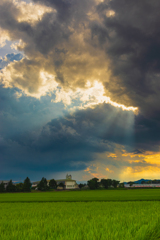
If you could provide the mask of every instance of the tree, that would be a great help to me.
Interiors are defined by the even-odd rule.
[[[107,178],[109,187],[113,186],[112,185],[113,180],[112,179],[108,179]]]
[[[60,182],[62,183],[59,183],[58,187],[59,185],[59,187],[63,187],[63,190],[65,186],[64,183]]]
[[[104,187],[104,188],[108,189],[108,186],[109,188],[112,184],[112,180],[110,179],[101,179],[101,183]]]
[[[30,192],[31,191],[31,187],[32,185],[29,178],[27,177],[24,181],[24,183],[23,188],[24,192]]]
[[[135,183],[131,181],[126,184],[129,184],[131,186]]]
[[[23,192],[24,188],[24,184],[23,183],[20,183],[16,184],[16,191],[19,192]]]
[[[5,192],[5,187],[3,181],[2,182],[0,185],[0,192]]]
[[[124,183],[119,183],[119,188],[124,188]]]
[[[53,179],[51,179],[49,183],[49,187],[53,189],[56,189],[57,187],[57,182]]]
[[[113,184],[114,188],[117,188],[117,184],[118,185],[120,181],[114,180],[113,178],[112,182],[112,186]]]
[[[37,186],[38,188],[38,190],[44,191],[48,190],[49,187],[47,185],[47,179],[43,177],[40,182],[39,182]]]
[[[98,180],[100,179],[96,178],[94,178],[90,180],[87,182],[88,187],[93,190],[94,189],[98,189],[99,185]]]
[[[81,184],[78,185],[81,190],[86,184],[79,183]]]
[[[152,183],[155,184],[159,184],[160,182],[160,180],[157,180],[156,179],[152,180]]]
[[[158,180],[154,179],[155,180],[152,180],[153,185],[154,184],[158,183]]]
[[[148,184],[152,184],[152,181],[150,180],[146,182]]]
[[[12,182],[12,180],[10,180],[6,188],[6,191],[9,192],[15,192],[16,191],[16,187]]]

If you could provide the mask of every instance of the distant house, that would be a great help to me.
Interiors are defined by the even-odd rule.
[[[37,186],[40,181],[36,181],[38,182],[32,182],[32,187],[37,187]]]
[[[86,185],[81,188],[83,189],[89,189],[89,187],[86,183]]]
[[[133,184],[131,187],[130,184],[124,184],[124,187],[127,188],[156,188],[154,187],[160,188],[160,184]]]
[[[62,179],[54,180],[58,183],[56,184],[59,185],[61,183],[63,183],[65,187],[64,188],[65,189],[78,189],[79,188],[77,182],[76,184],[76,180],[73,180],[71,175],[68,175],[67,173],[66,178],[67,179]],[[56,188],[59,189],[64,189],[61,187],[57,186],[59,187]]]
[[[9,182],[10,181],[0,181],[0,185],[2,182],[4,183],[5,190],[7,186]]]

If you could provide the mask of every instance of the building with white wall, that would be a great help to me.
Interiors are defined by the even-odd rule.
[[[57,185],[61,183],[62,183],[66,186],[63,188],[68,189],[75,189],[79,188],[77,182],[76,184],[76,180],[73,180],[71,175],[68,175],[67,173],[66,178],[67,179],[61,179],[55,180],[57,183]],[[57,187],[57,189],[62,189],[59,187]]]
[[[9,182],[10,181],[0,181],[0,185],[2,182],[4,183],[5,190],[7,186]]]
[[[131,187],[130,184],[124,184],[124,187],[127,188],[160,188],[160,184],[133,184]]]

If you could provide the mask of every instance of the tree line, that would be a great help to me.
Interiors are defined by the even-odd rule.
[[[87,180],[87,184],[83,184],[81,183],[79,184],[79,188],[81,189],[87,186],[88,186],[88,188],[92,190],[96,189],[103,188],[107,189],[112,187],[117,188],[118,184],[120,188],[124,188],[124,183],[120,183],[120,181],[113,179],[101,179],[101,180],[100,182],[98,178],[93,178],[91,179],[88,181]]]
[[[98,178],[93,178],[87,182],[87,185],[91,190],[97,189],[101,187],[105,187],[103,188],[107,189],[111,187],[117,188],[118,185],[120,181],[118,181],[114,179],[101,179],[100,183]],[[62,182],[57,185],[57,182],[53,179],[50,180],[49,185],[48,187],[46,178],[43,177],[41,181],[38,184],[36,188],[39,190],[44,191],[51,189],[57,189],[58,186],[63,188],[63,190],[65,186]],[[81,184],[78,185],[80,189],[81,189],[86,186],[86,184],[79,183]],[[124,187],[124,186],[123,182],[120,186],[120,187]]]
[[[0,192],[30,192],[32,188],[32,184],[29,178],[27,177],[24,181],[23,183],[13,184],[12,180],[10,180],[5,189],[5,185],[2,180],[2,183],[0,185]],[[58,187],[56,186],[60,186],[64,187],[64,185],[65,184],[61,183],[58,185],[54,179],[51,179],[48,187],[47,180],[47,179],[43,177],[39,183],[37,184],[36,188],[41,191],[46,191],[50,189],[55,189]]]
[[[29,192],[31,191],[31,187],[32,185],[29,178],[27,177],[24,181],[24,183],[13,184],[12,180],[10,180],[5,189],[5,185],[2,180],[2,183],[0,185],[0,192]]]
[[[47,179],[43,177],[36,187],[32,187],[32,184],[29,178],[27,177],[24,181],[23,183],[13,184],[12,180],[9,181],[6,188],[5,189],[5,184],[2,182],[0,185],[0,192],[30,192],[32,188],[33,189],[36,189],[42,191],[46,191],[52,189],[57,189],[58,186],[62,187],[64,190],[65,185],[62,182],[58,184],[57,183],[54,179],[49,180],[49,184],[47,183]],[[98,178],[93,178],[89,180],[88,180],[87,184],[88,188],[92,190],[100,188],[103,188],[107,189],[111,187],[117,188],[118,185],[120,181],[118,181],[114,179],[101,179],[101,181],[100,182]],[[77,186],[79,186],[79,189],[81,189],[87,185],[81,183]],[[120,187],[124,187],[124,183],[120,184]]]
[[[102,187],[106,189],[110,188],[111,187],[117,188],[118,185],[120,181],[113,179],[101,179],[101,180],[100,182],[98,178],[93,178],[87,182],[88,187],[93,190]],[[122,184],[123,186],[120,187],[124,187],[124,185],[125,184]]]

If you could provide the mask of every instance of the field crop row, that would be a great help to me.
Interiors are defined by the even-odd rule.
[[[134,190],[97,190],[79,191],[53,192],[48,192],[26,193],[6,193],[0,194],[0,202],[81,202],[102,201],[160,201],[160,189],[136,189]]]
[[[160,202],[141,201],[142,202],[72,202],[32,203],[0,203],[1,212],[0,213],[0,235],[2,240],[56,240],[124,240],[156,240],[160,239],[160,230],[159,226],[160,222]]]

